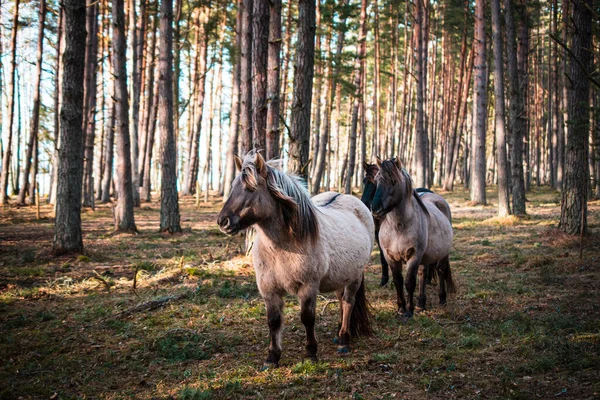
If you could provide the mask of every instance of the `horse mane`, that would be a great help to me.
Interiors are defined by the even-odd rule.
[[[264,164],[266,174],[265,178],[268,190],[281,207],[284,223],[292,237],[298,242],[304,241],[308,239],[314,242],[319,236],[319,229],[315,206],[312,202],[311,198],[300,177],[287,174],[279,169],[281,164],[280,160],[272,160]],[[260,172],[256,169],[256,150],[251,150],[245,157],[242,166],[241,177],[248,190],[254,191],[258,188],[257,176]]]
[[[396,183],[400,185],[404,185],[405,190],[404,194],[407,198],[412,195],[414,197],[418,204],[428,218],[430,216],[429,212],[415,189],[413,189],[412,178],[404,168],[399,168],[394,159],[383,161],[380,169],[385,172],[388,176],[392,177],[395,182],[390,183]]]

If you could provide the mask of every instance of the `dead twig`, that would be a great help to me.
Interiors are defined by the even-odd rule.
[[[138,305],[125,310],[101,320],[98,324],[102,324],[108,321],[125,317],[129,316],[136,313],[150,311],[157,309],[164,306],[169,303],[175,301],[182,299],[190,295],[191,291],[187,291],[176,295],[172,295],[152,300],[142,303]]]
[[[95,270],[93,270],[96,276],[92,277],[98,280],[105,285],[108,291],[110,292],[110,289],[111,287],[108,281],[101,275]]]

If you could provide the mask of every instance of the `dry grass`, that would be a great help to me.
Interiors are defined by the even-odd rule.
[[[251,261],[241,254],[242,238],[221,235],[214,222],[221,202],[216,197],[196,211],[191,198],[182,202],[184,234],[173,236],[157,234],[159,213],[157,203],[146,204],[135,213],[140,235],[111,236],[112,216],[106,205],[83,214],[86,254],[79,257],[51,258],[52,221],[47,218],[36,222],[33,208],[5,208],[0,215],[0,398],[48,398],[56,394],[61,398],[383,398],[597,398],[600,394],[600,276],[599,202],[590,202],[590,225],[593,235],[584,243],[584,258],[579,260],[579,239],[561,234],[556,228],[559,212],[559,195],[543,188],[530,193],[527,218],[495,218],[495,200],[490,190],[491,206],[469,206],[463,190],[444,194],[452,205],[456,238],[451,263],[460,289],[445,308],[436,305],[436,287],[429,287],[428,310],[405,324],[395,320],[395,292],[392,287],[379,288],[378,250],[374,249],[373,262],[367,272],[368,295],[375,312],[375,337],[356,340],[351,355],[339,358],[331,341],[338,316],[337,304],[322,308],[332,296],[326,294],[319,300],[317,327],[320,363],[302,363],[304,332],[295,298],[287,298],[282,366],[279,370],[259,371],[268,346],[265,310],[255,285]],[[182,293],[189,293],[159,308],[121,316],[116,314],[144,302]],[[50,215],[50,208],[43,207],[43,215]]]

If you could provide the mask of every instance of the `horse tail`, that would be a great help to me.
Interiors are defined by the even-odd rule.
[[[452,277],[452,273],[449,261],[449,256],[447,256],[440,262],[442,268],[444,271],[444,279],[446,284],[447,292],[450,293],[455,293],[456,291],[456,285]]]
[[[365,336],[372,336],[371,321],[370,323],[371,316],[370,305],[366,298],[366,292],[364,279],[364,275],[363,273],[361,284],[355,296],[355,300],[351,315],[350,317],[349,332],[352,337]]]

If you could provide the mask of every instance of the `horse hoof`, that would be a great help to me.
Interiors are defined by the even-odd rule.
[[[265,362],[262,367],[261,370],[262,371],[266,371],[266,370],[279,368],[279,365],[276,363],[269,362]]]
[[[417,306],[415,309],[415,313],[420,313],[425,311],[425,307],[424,306],[422,307]]]
[[[382,277],[381,281],[380,282],[380,287],[382,287],[386,286],[389,281],[389,277]]]
[[[412,318],[413,314],[412,312],[405,312],[403,313],[399,313],[398,316],[398,320],[405,323],[409,321]]]
[[[339,344],[340,342],[339,336],[338,338],[337,336],[333,338],[333,343],[335,344]]]
[[[343,354],[348,354],[350,351],[350,347],[346,345],[347,346],[338,346],[337,350],[338,354],[345,355]]]
[[[316,363],[318,362],[318,358],[317,355],[309,354],[308,353],[305,357],[305,360],[308,361],[313,361],[311,362]]]

